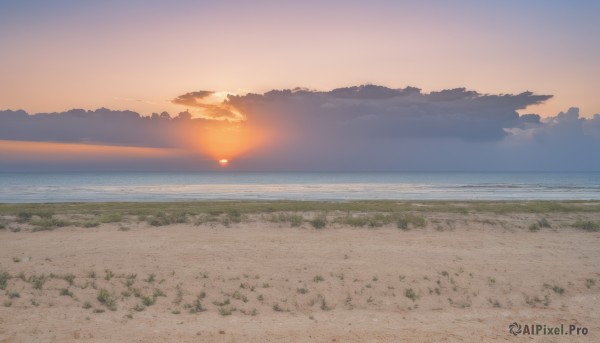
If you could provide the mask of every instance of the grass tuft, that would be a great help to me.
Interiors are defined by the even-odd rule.
[[[592,232],[596,232],[600,230],[600,223],[592,221],[577,220],[573,225],[572,223],[572,227],[581,229],[585,231]]]

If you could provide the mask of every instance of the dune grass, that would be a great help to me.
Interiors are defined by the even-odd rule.
[[[386,226],[394,226],[403,230],[427,227],[427,221],[425,216],[434,213],[449,213],[467,216],[478,213],[503,214],[540,214],[539,220],[530,226],[531,231],[552,227],[543,214],[570,213],[600,213],[600,201],[420,201],[366,200],[362,201],[190,201],[157,203],[149,202],[64,203],[26,204],[0,204],[0,221],[3,227],[9,227],[13,231],[34,231],[51,230],[62,227],[73,226],[92,228],[108,223],[119,223],[125,232],[129,227],[122,224],[142,222],[155,227],[186,223],[216,225],[227,227],[260,218],[269,222],[284,224],[294,227],[311,227],[318,230],[335,224],[348,226],[374,228]],[[571,226],[587,231],[598,231],[600,226],[597,222],[580,220]],[[19,226],[18,230],[13,227],[17,222]]]
[[[332,211],[357,212],[381,212],[385,213],[410,211],[417,212],[435,212],[466,213],[473,212],[506,213],[545,213],[600,212],[600,201],[425,201],[421,202],[410,201],[375,200],[353,201],[282,201],[190,201],[157,203],[153,202],[58,203],[30,204],[0,204],[0,215],[10,215],[17,216],[22,221],[29,221],[36,217],[49,219],[56,215],[81,214],[91,214],[101,216],[103,222],[110,222],[122,219],[122,215],[163,216],[168,217],[170,221],[177,221],[188,215],[208,214],[213,215],[227,214],[234,221],[244,214],[287,212]]]

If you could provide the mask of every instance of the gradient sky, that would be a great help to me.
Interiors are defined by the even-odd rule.
[[[600,1],[309,1],[172,1],[0,0],[0,171],[63,170],[219,170],[218,159],[231,159],[229,170],[600,170]]]
[[[483,93],[519,93],[526,90],[554,96],[550,101],[527,110],[547,117],[577,105],[585,118],[600,112],[600,62],[600,24],[600,1],[230,1],[154,1],[16,0],[0,2],[0,76],[0,109],[23,109],[31,113],[63,111],[73,108],[133,110],[145,115],[166,110],[174,114],[185,109],[170,102],[175,96],[197,90],[261,93],[273,89],[301,87],[323,90],[368,83],[397,88],[415,86],[427,91],[464,87]]]

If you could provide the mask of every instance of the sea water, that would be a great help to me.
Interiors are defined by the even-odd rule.
[[[600,200],[600,172],[510,172],[499,173],[483,172],[477,173],[443,172],[353,173],[283,173],[210,172],[206,173],[0,173],[0,203],[102,201],[146,201],[221,200],[231,199],[236,200],[341,200],[386,199],[409,200]]]

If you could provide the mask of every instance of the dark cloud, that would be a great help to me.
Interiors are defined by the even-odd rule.
[[[578,109],[573,108],[554,117],[542,119],[538,114],[519,115],[517,111],[548,100],[551,96],[525,92],[518,94],[483,94],[461,88],[425,93],[414,87],[395,89],[371,85],[333,89],[325,92],[301,88],[269,91],[263,94],[231,95],[221,103],[202,103],[213,93],[205,91],[188,93],[177,98],[172,102],[202,110],[204,118],[194,118],[186,111],[173,118],[165,112],[145,118],[134,112],[99,109],[95,111],[73,110],[67,112],[30,115],[22,111],[0,111],[0,140],[15,140],[99,143],[103,144],[190,149],[190,143],[209,145],[227,144],[230,139],[223,140],[215,139],[215,133],[232,125],[266,131],[267,143],[246,152],[232,165],[242,170],[515,170],[600,170],[600,114],[588,119],[580,116]],[[181,165],[183,169],[206,168],[201,164],[191,163],[188,154],[184,163],[169,162],[174,166]],[[231,141],[244,139],[235,136],[236,130],[228,130]],[[214,147],[196,147],[197,151],[207,151]],[[210,132],[206,139],[200,139]]]
[[[201,108],[205,106],[201,101],[203,99],[215,93],[212,91],[197,91],[195,92],[190,92],[179,96],[171,101],[171,102],[175,104],[193,107],[199,107]]]
[[[152,147],[173,147],[178,145],[176,132],[177,120],[171,118],[165,111],[161,114],[154,114],[150,117],[142,117],[137,113],[129,111],[116,111],[103,108],[93,111],[74,109],[66,112],[56,113],[42,113],[30,115],[23,111],[0,111],[0,139],[7,140],[63,142],[135,146]]]
[[[461,88],[428,93],[423,93],[417,88],[392,89],[380,86],[367,85],[361,86],[335,89],[329,92],[298,90],[271,91],[262,95],[230,96],[228,101],[251,120],[259,121],[263,124],[274,123],[283,127],[292,126],[299,131],[317,131],[334,132],[338,135],[356,137],[406,137],[455,138],[474,141],[497,140],[507,135],[505,129],[522,126],[524,121],[529,122],[536,121],[534,116],[520,117],[517,110],[540,103],[550,98],[550,95],[536,95],[530,92],[513,95],[493,95],[481,94]]]

